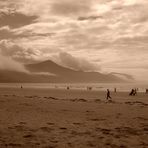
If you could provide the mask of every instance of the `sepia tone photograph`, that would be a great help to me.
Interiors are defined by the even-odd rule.
[[[148,0],[0,0],[0,148],[148,148]]]

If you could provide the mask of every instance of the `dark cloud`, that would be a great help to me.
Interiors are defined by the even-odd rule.
[[[4,27],[0,28],[0,40],[6,40],[4,39],[8,40],[9,39],[14,39],[12,40],[21,38],[36,37],[50,37],[55,35],[55,33],[35,33],[32,31],[27,31],[17,32],[16,30],[14,31],[15,30],[8,28],[10,27]]]
[[[2,42],[1,40],[0,47],[0,54],[5,57],[10,57],[15,60],[18,61],[25,63],[31,62],[35,61],[35,57],[36,57],[38,52],[36,51],[38,50],[22,47],[20,47],[20,46],[13,43],[11,41],[3,40]]]
[[[37,18],[37,16],[27,16],[23,14],[17,12],[13,13],[9,13],[1,12],[0,15],[0,27],[7,26],[9,26],[11,28],[17,28],[33,23]]]
[[[4,27],[6,28],[0,28],[0,40],[5,39],[14,38],[14,36],[13,31],[12,33],[8,27]]]
[[[0,55],[1,62],[0,63],[0,70],[9,70],[23,72],[28,73],[28,72],[23,65],[18,62],[14,60],[10,57]]]
[[[102,16],[90,16],[86,17],[80,16],[82,17],[78,17],[78,19],[79,21],[92,20],[102,19],[104,17]]]
[[[73,14],[78,15],[82,13],[84,14],[85,12],[85,14],[89,12],[91,9],[89,4],[90,2],[82,0],[78,1],[70,0],[72,1],[65,0],[61,0],[63,1],[54,2],[51,8],[51,10],[54,14],[66,16],[73,15]]]
[[[61,64],[67,67],[77,70],[89,71],[93,71],[100,70],[100,67],[99,66],[88,61],[86,59],[80,58],[75,57],[70,54],[65,52],[61,52],[59,55],[59,57]]]

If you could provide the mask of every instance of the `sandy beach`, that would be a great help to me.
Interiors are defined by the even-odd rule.
[[[144,93],[140,93],[136,96],[129,96],[127,92],[119,92],[115,93],[111,92],[112,102],[107,102],[105,98],[105,92],[101,91],[72,90],[44,89],[34,89],[4,88],[0,88],[0,148],[11,148],[15,147],[26,148],[92,148],[90,147],[99,148],[148,148],[148,95]]]

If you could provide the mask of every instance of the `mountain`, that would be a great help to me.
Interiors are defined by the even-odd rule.
[[[28,73],[12,71],[0,70],[0,81],[1,83],[10,82],[17,82],[26,83],[24,82],[33,83],[95,83],[102,82],[100,83],[119,82],[125,82],[125,80],[123,80],[117,76],[116,76],[113,74],[104,74],[97,72],[90,72],[78,71],[74,70],[61,66],[57,64],[52,61],[48,60],[49,61],[39,62],[41,63],[29,64],[25,65],[26,68],[29,72]]]
[[[71,83],[75,82],[80,83],[84,82],[88,83],[105,82],[119,82],[124,81],[118,77],[113,75],[114,74],[103,74],[96,72],[90,72],[78,71],[74,70],[61,66],[57,64],[52,61],[48,60],[49,61],[45,61],[40,63],[26,65],[26,69],[30,71],[30,72],[37,73],[44,72],[54,74],[57,79],[60,81],[58,82],[71,82]]]

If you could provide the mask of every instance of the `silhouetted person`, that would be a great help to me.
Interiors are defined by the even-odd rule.
[[[110,95],[110,92],[108,88],[107,91],[107,95],[106,99],[109,100],[107,99],[112,99]]]
[[[148,93],[148,89],[146,89],[146,93]]]
[[[115,87],[114,90],[115,94],[117,91],[117,89]]]
[[[135,91],[136,90],[132,89],[129,95],[131,96],[134,95]]]
[[[133,94],[134,96],[137,95],[137,89],[134,89],[134,93]]]
[[[67,89],[68,90],[71,88],[68,86]]]
[[[23,88],[21,84],[21,90]]]
[[[92,87],[87,87],[87,90],[92,90]]]

